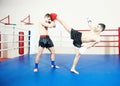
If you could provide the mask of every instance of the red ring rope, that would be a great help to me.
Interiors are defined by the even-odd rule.
[[[96,47],[108,47],[106,48],[114,47],[118,47],[119,52],[118,50],[119,56],[120,54],[120,27],[117,29],[107,29],[104,31],[117,31],[118,33],[118,35],[115,34],[111,35],[101,35],[99,36],[106,37],[118,37],[118,40],[101,40],[101,42],[118,42],[118,45],[114,46],[93,46]],[[80,31],[91,31],[89,30],[77,30]]]

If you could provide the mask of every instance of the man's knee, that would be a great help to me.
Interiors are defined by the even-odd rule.
[[[55,55],[55,52],[53,51],[52,50],[51,55]]]
[[[80,57],[80,53],[77,53],[76,56],[77,57],[79,58]]]

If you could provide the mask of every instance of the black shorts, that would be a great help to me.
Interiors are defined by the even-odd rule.
[[[81,36],[82,38],[82,33],[77,31],[73,29],[71,29],[71,39],[73,39],[73,45],[79,48],[81,47],[82,43]]]
[[[39,46],[44,47],[42,48],[47,48],[54,47],[54,45],[52,41],[48,35],[41,35],[40,38],[39,42]]]

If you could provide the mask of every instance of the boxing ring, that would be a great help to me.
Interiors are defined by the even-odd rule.
[[[57,54],[57,52],[55,56],[56,58],[56,64],[60,66],[60,69],[52,69],[50,66],[50,54],[48,53],[42,54],[39,66],[39,71],[36,73],[33,72],[34,65],[34,61],[36,56],[36,54],[28,54],[28,50],[21,55],[20,55],[15,58],[10,59],[2,62],[0,62],[0,85],[3,86],[25,86],[23,85],[30,86],[65,86],[63,85],[70,86],[119,86],[120,84],[119,80],[120,78],[120,40],[120,28],[118,29],[108,29],[104,32],[106,33],[101,34],[102,38],[101,42],[105,43],[109,43],[110,42],[115,43],[115,45],[99,45],[93,46],[97,49],[102,48],[107,48],[111,49],[112,48],[117,48],[117,50],[118,54],[82,54],[78,64],[76,68],[79,72],[81,74],[77,75],[75,74],[70,72],[70,69],[74,58],[74,54]],[[19,35],[20,37],[19,32],[23,32],[23,28],[22,31],[20,30],[17,31],[17,34],[13,34],[16,36],[14,40],[15,41],[11,40],[11,41],[16,43],[17,46],[13,45],[15,47],[11,49],[9,48],[8,47],[8,51],[17,50],[16,53],[19,54]],[[29,42],[27,41],[26,43],[25,39],[25,37],[28,41],[29,37],[28,33],[29,34],[30,34],[27,29],[25,33],[24,31],[24,42],[28,45],[29,45]],[[6,34],[0,31],[1,33],[0,38],[0,40],[2,40],[1,36],[3,36]],[[6,51],[5,49],[1,49],[1,53],[5,52]],[[1,45],[7,41],[4,39],[6,41],[1,41],[0,43]],[[112,39],[108,40],[108,37],[115,37]],[[106,34],[108,31],[113,33],[107,34]],[[27,50],[28,48],[29,47],[24,45],[25,48],[26,46]],[[89,31],[87,30],[79,30],[82,31]],[[104,38],[105,36],[106,38],[105,40]],[[10,52],[13,53],[15,52]]]
[[[3,26],[1,24],[0,29],[0,58],[3,59],[17,57],[20,55],[28,54],[30,51],[30,33],[31,33],[29,29],[28,31],[25,27],[25,29],[21,28],[17,28],[15,25]]]

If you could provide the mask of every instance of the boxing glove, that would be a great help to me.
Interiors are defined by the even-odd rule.
[[[57,16],[57,14],[55,13],[51,13],[50,16],[52,21],[56,20]]]
[[[87,19],[87,22],[92,22],[92,17],[89,16],[85,19]]]

